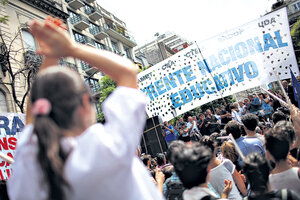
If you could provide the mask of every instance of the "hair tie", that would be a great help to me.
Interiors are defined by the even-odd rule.
[[[33,105],[32,112],[34,116],[41,115],[48,115],[50,113],[51,109],[51,103],[49,102],[50,101],[44,98],[42,98],[35,101],[35,103]]]

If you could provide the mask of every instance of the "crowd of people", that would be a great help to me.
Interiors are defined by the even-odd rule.
[[[214,129],[213,133],[205,132],[207,133],[196,137],[190,133],[182,136],[180,131],[189,129],[190,132],[194,129],[190,127],[197,126],[199,133],[206,119],[201,113],[199,122],[192,117],[188,117],[188,122],[184,123],[182,117],[179,121],[180,128],[172,127],[165,121],[166,131],[174,133],[178,130],[178,140],[167,141],[169,148],[165,154],[160,153],[155,158],[148,155],[142,155],[141,159],[151,173],[154,182],[159,185],[166,199],[182,199],[186,200],[213,199],[225,198],[228,199],[300,199],[300,172],[299,168],[300,164],[300,111],[294,106],[290,113],[286,108],[286,114],[281,111],[277,111],[272,114],[270,120],[270,126],[264,125],[259,121],[259,117],[255,114],[249,113],[242,115],[240,122],[232,119],[226,123],[224,129]],[[210,119],[213,117],[208,109],[207,113]],[[181,138],[189,135],[191,139]],[[235,142],[241,153],[236,149]],[[235,139],[230,139],[229,134]]]
[[[215,132],[220,133],[228,122],[233,120],[242,125],[242,117],[247,114],[251,113],[257,116],[259,121],[259,125],[256,130],[257,132],[261,132],[267,129],[271,126],[271,120],[273,113],[275,118],[283,116],[288,113],[288,110],[282,106],[278,100],[266,93],[259,93],[258,95],[254,94],[248,95],[248,97],[241,101],[224,105],[218,109],[213,107],[214,113],[212,109],[208,109],[202,113],[199,113],[198,116],[187,116],[186,118],[182,117],[177,121],[172,124],[168,122],[164,122],[163,129],[163,135],[168,146],[173,141],[178,139],[186,142],[191,140],[196,141],[205,135],[210,135]],[[297,101],[295,101],[292,86],[285,79],[282,83],[286,92],[294,105],[298,105]],[[271,93],[284,101],[286,101],[282,91],[279,90]]]
[[[154,174],[157,167],[161,170],[161,174],[165,179],[165,183],[156,182],[157,185],[163,184],[163,193],[166,199],[183,199],[188,200],[228,198],[233,199],[300,199],[300,148],[300,112],[296,106],[290,109],[283,107],[277,100],[266,94],[250,95],[242,102],[234,103],[220,109],[215,108],[215,114],[209,109],[197,116],[188,116],[186,123],[182,117],[172,125],[164,121],[163,134],[169,148],[165,154],[159,154],[157,158],[142,154],[141,159],[153,175],[153,179],[157,178]],[[280,91],[273,94],[285,101]],[[288,92],[287,80],[282,82]],[[234,142],[230,139],[229,134],[233,137]],[[241,153],[236,149],[235,142]]]
[[[300,111],[296,106],[285,109],[276,108],[276,101],[265,94],[251,95],[243,102],[216,109],[214,115],[210,109],[198,116],[189,116],[186,123],[182,117],[173,125],[165,122],[163,131],[168,148],[167,152],[154,155],[139,154],[136,150],[139,144],[145,121],[145,96],[137,89],[136,78],[137,71],[130,61],[117,55],[73,42],[56,20],[43,22],[33,21],[29,28],[40,46],[36,53],[46,56],[32,87],[26,117],[27,125],[22,133],[22,138],[18,143],[12,174],[7,183],[0,183],[0,199],[54,199],[58,200],[69,199],[95,199],[116,200],[120,199],[137,200],[145,199],[154,200],[165,199],[169,200],[246,199],[284,199],[300,200],[300,174],[299,170],[300,146]],[[89,90],[78,74],[65,68],[55,66],[61,57],[73,57],[84,61],[109,75],[118,85],[117,89],[111,94],[103,105],[103,109],[106,120],[105,124],[95,123],[95,109]]]

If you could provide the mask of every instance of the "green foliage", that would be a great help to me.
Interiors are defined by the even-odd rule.
[[[293,27],[291,33],[291,35],[295,51],[296,57],[299,63],[300,61],[300,17],[299,17],[297,22],[296,23]]]
[[[6,16],[1,16],[0,19],[0,23],[2,23],[6,24],[8,22],[9,18],[9,16],[5,15]],[[5,6],[8,2],[8,0],[0,0],[0,5]]]
[[[100,85],[101,97],[99,98],[99,102],[101,111],[98,115],[97,118],[98,122],[104,123],[105,121],[105,119],[102,110],[102,105],[106,98],[113,92],[116,87],[116,83],[109,77],[107,75],[103,77],[102,77],[100,81]]]

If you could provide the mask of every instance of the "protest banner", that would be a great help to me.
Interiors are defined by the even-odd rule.
[[[16,148],[17,143],[20,137],[20,135],[25,123],[25,115],[23,114],[11,113],[0,113],[0,151],[6,155],[12,158],[14,158],[14,156]],[[11,165],[7,162],[1,159],[0,160],[0,180],[7,179],[8,179],[11,173]]]
[[[159,115],[165,122],[194,108],[214,100],[220,98],[248,89],[272,82],[276,80],[275,72],[278,72],[280,79],[285,79],[290,78],[290,68],[296,76],[300,75],[293,48],[288,21],[286,7],[237,28],[201,42],[197,42],[173,56],[138,74],[139,89],[145,93],[149,100],[146,111],[149,117]]]

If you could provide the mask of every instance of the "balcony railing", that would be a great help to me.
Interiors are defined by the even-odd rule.
[[[123,28],[119,28],[113,24],[111,23],[106,23],[104,26],[104,28],[108,34],[109,34],[114,37],[118,37],[119,41],[120,40],[126,44],[132,47],[136,46],[136,42],[134,38],[124,29]]]
[[[103,15],[102,14],[101,10],[100,10],[97,8],[92,7],[88,6],[85,6],[84,9],[85,15],[86,13],[89,17],[91,19],[95,21],[99,20]]]
[[[68,5],[76,10],[84,6],[84,3],[80,0],[65,0],[68,4]]]
[[[43,58],[42,57],[42,56],[36,54],[35,51],[31,50],[26,50],[24,54],[24,60],[25,66],[34,66],[36,68],[40,67],[42,63]]]
[[[71,63],[64,60],[60,60],[59,63],[59,65],[65,66],[77,72],[78,72],[78,68],[77,68],[76,64]]]
[[[76,38],[75,36],[75,41],[83,44],[89,45],[94,47],[95,45],[95,41],[92,39],[86,36],[82,36],[84,37]]]
[[[104,32],[104,31],[102,27],[98,26],[93,26],[95,27],[91,27],[90,26],[89,31],[93,36],[94,34],[94,37],[100,40],[104,39],[105,38],[109,36]]]
[[[78,29],[83,30],[89,27],[89,23],[88,19],[80,15],[76,15],[70,18],[70,23],[73,24],[74,27]]]

